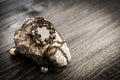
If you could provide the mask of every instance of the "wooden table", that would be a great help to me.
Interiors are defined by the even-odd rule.
[[[55,0],[4,0],[0,0],[0,80],[120,80],[120,1],[118,0],[59,0],[61,1]],[[44,16],[46,20],[48,20],[52,22],[56,27],[58,31],[68,43],[72,57],[71,63],[70,63],[68,67],[64,69],[64,71],[57,73],[53,72],[49,72],[45,74],[41,73],[40,68],[40,66],[30,60],[26,58],[17,56],[15,57],[10,56],[8,50],[15,46],[14,43],[13,37],[14,35],[14,31],[20,27],[24,21],[31,17],[38,16],[36,15]]]

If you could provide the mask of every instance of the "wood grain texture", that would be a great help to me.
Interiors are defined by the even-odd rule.
[[[120,80],[120,4],[119,6],[120,2],[119,0],[63,0],[59,1],[55,0],[48,0],[50,1],[44,0],[0,0],[0,54],[0,80]],[[38,16],[36,15],[44,16],[46,20],[48,20],[52,22],[56,27],[58,31],[68,43],[72,57],[72,59],[70,65],[63,71],[59,73],[49,72],[46,74],[42,74],[40,71],[40,66],[30,60],[23,57],[15,56],[17,57],[11,57],[9,54],[8,50],[14,47],[13,39],[14,31],[20,27],[25,20],[31,17]]]

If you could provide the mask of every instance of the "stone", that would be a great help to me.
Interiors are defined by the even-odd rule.
[[[12,55],[16,55],[16,48],[13,48],[9,50],[9,53]]]
[[[48,71],[48,67],[41,67],[41,72],[43,73],[47,73]]]
[[[64,67],[68,65],[71,59],[71,55],[70,54],[69,49],[66,42],[56,30],[54,26],[50,21],[46,21],[43,17],[38,17],[40,16],[33,18],[29,19],[25,22],[24,23],[21,28],[16,30],[14,36],[14,40],[15,46],[16,48],[19,53],[20,54],[26,57],[30,58],[34,61],[41,65],[52,66],[57,67],[55,68],[60,68]]]

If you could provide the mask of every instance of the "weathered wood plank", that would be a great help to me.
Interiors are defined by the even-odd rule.
[[[1,0],[0,3],[0,37],[0,80],[54,80],[119,80],[120,78],[120,23],[120,4],[119,6],[120,2],[119,0],[63,0],[59,1],[55,0],[49,0],[51,1],[44,0],[38,1],[40,0]],[[33,17],[38,15],[43,16],[47,19],[51,21],[56,27],[58,31],[68,43],[72,57],[72,60],[70,64],[65,70],[60,73],[49,72],[46,74],[42,74],[40,71],[40,66],[33,62],[29,59],[22,57],[16,56],[18,57],[11,57],[8,52],[10,48],[14,47],[13,39],[14,31],[21,26],[23,22],[30,17]]]

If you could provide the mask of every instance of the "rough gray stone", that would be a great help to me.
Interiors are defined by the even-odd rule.
[[[39,64],[48,66],[49,65],[53,65],[55,67],[60,68],[66,66],[67,66],[70,61],[71,57],[69,50],[69,49],[66,43],[61,37],[55,29],[53,24],[50,22],[43,19],[45,18],[41,17],[35,17],[37,18],[33,18],[28,20],[23,24],[21,28],[16,30],[14,36],[14,41],[16,46],[16,50],[20,52],[20,54],[21,54],[29,58],[33,59],[33,61],[37,62]]]

